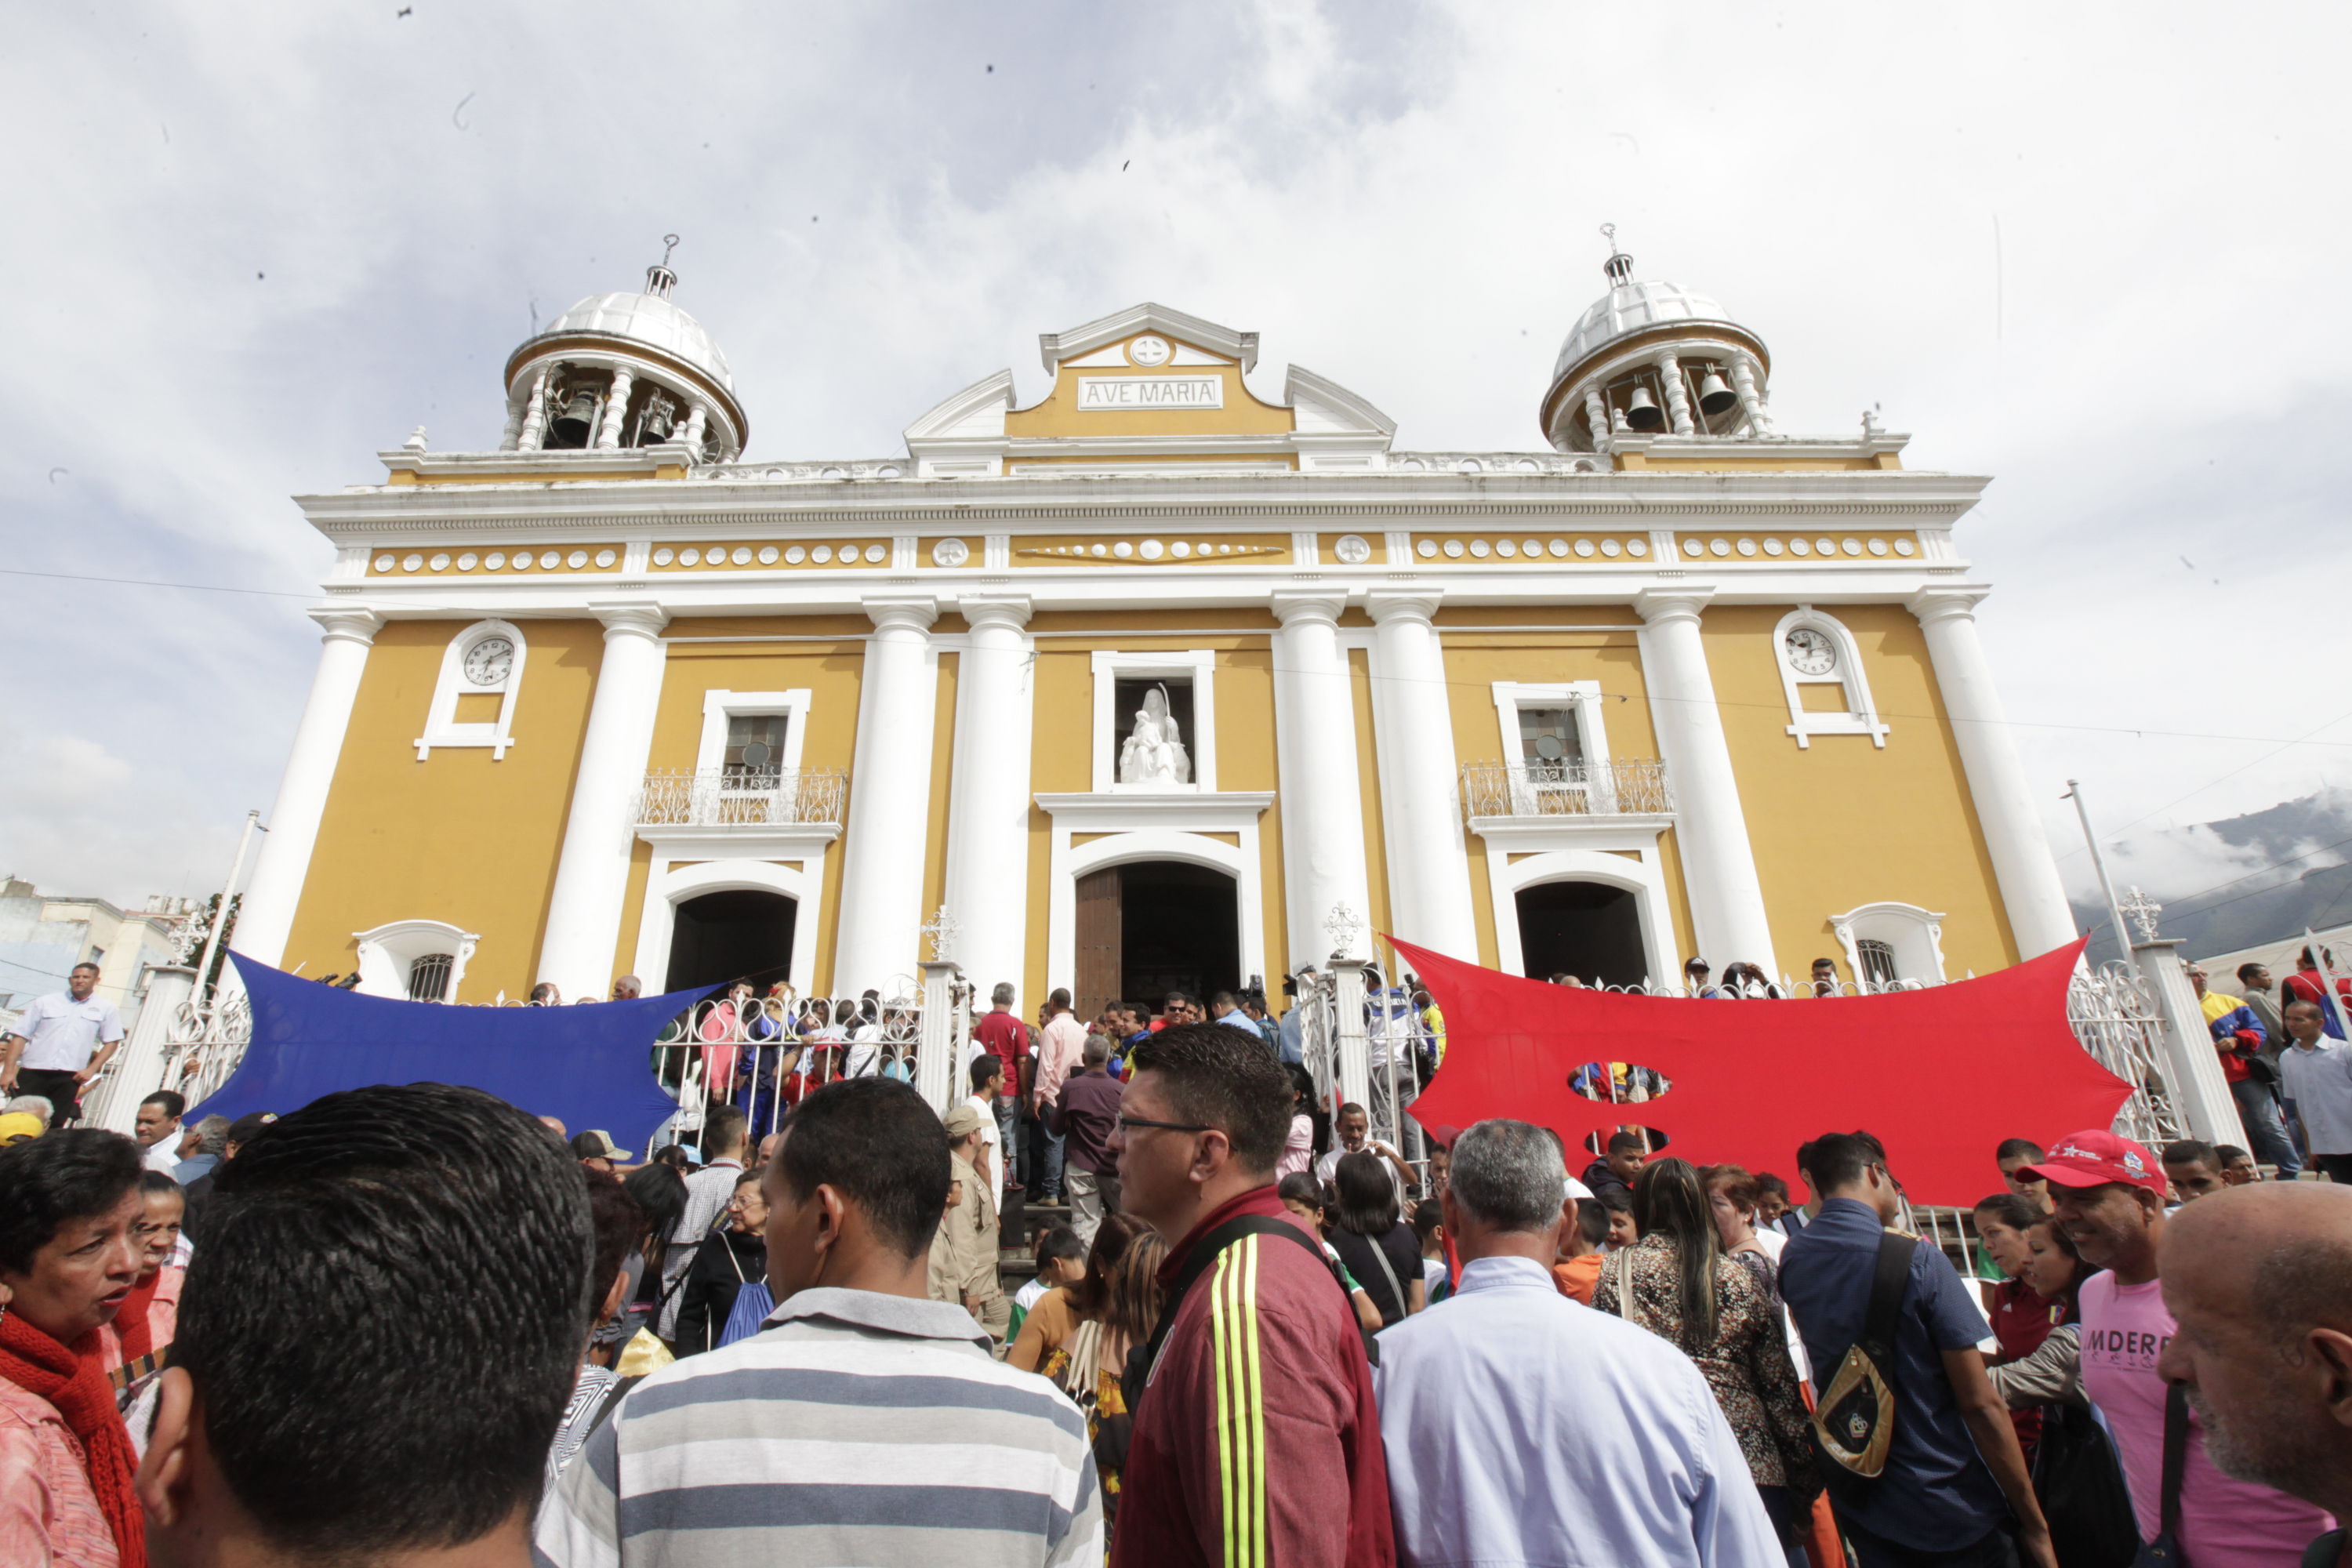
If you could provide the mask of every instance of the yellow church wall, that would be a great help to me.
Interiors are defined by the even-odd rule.
[[[1218,785],[1221,792],[1278,792],[1280,785],[1276,744],[1276,711],[1272,651],[1269,642],[1254,640],[1219,647],[1216,668],[1216,704]],[[1267,981],[1278,993],[1278,977],[1297,967],[1288,951],[1279,797],[1259,818],[1261,914]],[[1359,714],[1360,730],[1368,727],[1368,720]]]
[[[961,655],[944,651],[938,656],[929,793],[925,827],[924,913],[926,920],[945,903],[946,846],[952,783],[957,717],[956,705]],[[912,957],[917,960],[931,957],[927,945]],[[993,980],[982,980],[982,984],[993,984]]]
[[[311,976],[350,972],[357,963],[354,933],[401,919],[443,920],[481,937],[455,999],[471,1003],[528,994],[570,804],[571,787],[603,651],[603,626],[594,620],[528,622],[524,676],[513,715],[514,745],[501,761],[488,748],[436,748],[421,763],[415,754],[448,641],[472,621],[390,621],[377,635],[362,679],[284,954],[284,966]]]
[[[1704,612],[1702,632],[1780,964],[1798,975],[1815,956],[1832,956],[1847,968],[1827,918],[1870,901],[1899,900],[1944,913],[1942,945],[1948,977],[1988,973],[2017,962],[2018,956],[1920,627],[1900,605],[1838,605],[1834,614],[1854,637],[1874,703],[1890,731],[1881,750],[1865,735],[1814,735],[1803,750],[1786,732],[1789,716],[1772,643],[1773,629],[1791,606],[1716,606]]]

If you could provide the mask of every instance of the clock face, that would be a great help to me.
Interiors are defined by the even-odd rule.
[[[1171,347],[1166,340],[1156,335],[1144,335],[1134,340],[1128,345],[1128,354],[1133,363],[1146,367],[1154,367],[1167,363],[1171,356]]]
[[[504,682],[511,669],[514,649],[511,641],[502,636],[484,638],[468,649],[464,659],[464,672],[471,683],[483,687],[495,687]]]
[[[1815,677],[1830,674],[1836,663],[1835,648],[1830,638],[1821,631],[1807,627],[1799,627],[1787,634],[1785,644],[1787,658],[1792,668],[1801,675]]]

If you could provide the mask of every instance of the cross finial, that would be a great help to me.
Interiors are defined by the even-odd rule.
[[[932,962],[951,962],[961,926],[951,915],[947,905],[942,903],[935,915],[919,929],[929,940]]]
[[[1347,902],[1342,900],[1332,907],[1324,923],[1324,928],[1333,945],[1335,952],[1346,956],[1355,946],[1356,932],[1362,922]]]
[[[1619,248],[1615,238],[1616,226],[1612,223],[1601,225],[1600,233],[1609,241],[1611,253],[1604,264],[1604,272],[1613,287],[1624,285],[1631,280],[1633,259]]]
[[[668,265],[671,254],[681,237],[675,234],[664,235],[665,247],[664,255],[660,262],[647,268],[646,293],[663,299],[668,299],[677,280],[677,276]]]
[[[2118,902],[2118,909],[2138,931],[2140,942],[2149,942],[2158,940],[2158,920],[2163,905],[2146,897],[2137,885],[2127,888],[2127,897]]]

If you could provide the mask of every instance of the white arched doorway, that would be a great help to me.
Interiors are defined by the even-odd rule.
[[[1625,893],[1638,924],[1640,947],[1652,986],[1675,984],[1681,966],[1675,955],[1671,914],[1663,877],[1652,857],[1635,858],[1597,850],[1552,850],[1498,866],[1499,856],[1489,856],[1498,966],[1509,973],[1527,973],[1525,956],[1528,933],[1522,931],[1520,894],[1557,884],[1577,884]],[[1623,984],[1622,977],[1604,973],[1600,977],[1612,984]]]
[[[787,979],[803,995],[814,989],[818,921],[814,917],[819,870],[777,862],[746,859],[721,859],[670,868],[657,866],[648,879],[633,968],[649,993],[661,985],[669,971],[679,906],[711,894],[738,891],[754,891],[783,896],[794,903]]]

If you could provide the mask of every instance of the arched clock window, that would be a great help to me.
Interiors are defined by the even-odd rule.
[[[424,733],[415,742],[420,762],[437,747],[489,747],[499,761],[515,742],[510,723],[525,663],[526,645],[521,632],[512,623],[494,620],[477,623],[461,630],[446,646]]]
[[[1815,735],[1867,734],[1882,749],[1888,728],[1876,716],[1858,647],[1850,632],[1841,622],[1805,605],[1783,618],[1774,631],[1774,651],[1791,719],[1786,731],[1804,749]]]

